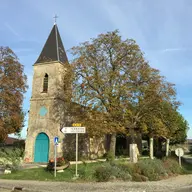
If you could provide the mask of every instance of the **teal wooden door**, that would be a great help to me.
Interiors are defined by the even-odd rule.
[[[34,162],[48,162],[49,150],[49,138],[45,133],[42,133],[38,134],[38,135],[35,142],[35,149]]]

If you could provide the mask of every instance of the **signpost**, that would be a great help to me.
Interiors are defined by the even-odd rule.
[[[61,132],[65,134],[66,132],[66,134],[70,134],[77,133],[75,134],[81,133],[85,133],[85,127],[63,127],[61,130]]]
[[[76,124],[78,123],[71,125],[74,127],[63,127],[61,130],[62,133],[67,134],[76,134],[76,172],[75,177],[78,177],[77,170],[78,154],[78,134],[81,133],[86,133],[86,131],[85,127],[81,127],[81,124]]]
[[[55,156],[54,160],[55,158],[54,163],[54,177],[56,177],[56,171],[57,157],[57,147],[59,139],[57,136],[55,137],[54,138],[54,158]]]
[[[178,148],[175,150],[175,154],[179,157],[179,164],[181,167],[181,158],[184,154],[184,150],[182,148]]]
[[[57,146],[59,140],[60,139],[56,136],[55,138],[54,136],[54,142]]]

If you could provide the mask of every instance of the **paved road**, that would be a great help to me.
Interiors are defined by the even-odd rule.
[[[0,192],[21,192],[20,190],[14,190],[10,189],[0,188]],[[27,189],[28,190],[22,190],[22,192],[34,192],[35,191],[31,190]]]
[[[4,180],[0,179],[0,192],[10,192],[13,187],[16,186],[23,187],[29,191],[32,192],[75,192],[129,192],[192,192],[192,175],[181,175],[179,176],[170,178],[166,180],[157,181],[153,182],[124,182],[120,181],[112,182],[93,183],[95,182],[89,183],[78,183],[60,182],[26,181]],[[2,189],[1,187],[3,187],[11,190],[8,190]]]
[[[148,192],[148,190],[146,189],[124,189],[123,192]],[[179,190],[169,190],[166,192],[170,191],[171,192],[192,192],[192,187],[188,188],[184,188]],[[0,192],[20,192],[17,190],[13,191],[10,189],[6,189],[0,188]],[[22,190],[22,192],[35,192],[32,190],[26,189],[28,190]],[[163,192],[165,191],[160,191],[158,190],[158,192]],[[76,192],[77,192],[80,190],[76,190]],[[154,192],[157,191],[157,190],[154,190]],[[39,192],[38,190],[37,192]]]
[[[174,192],[192,192],[192,186],[190,187],[189,187],[177,190]]]
[[[10,190],[5,189],[1,189],[0,187],[0,192],[10,192]]]

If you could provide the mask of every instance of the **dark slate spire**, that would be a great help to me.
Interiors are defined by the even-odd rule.
[[[58,28],[56,24],[54,24],[54,25],[49,36],[47,40],[39,57],[35,63],[41,63],[53,61],[59,61],[63,63],[68,62],[68,61],[64,47],[59,33]]]

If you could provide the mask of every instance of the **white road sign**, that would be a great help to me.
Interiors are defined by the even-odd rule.
[[[72,134],[77,133],[85,133],[86,131],[85,127],[63,127],[61,130],[62,133]]]
[[[77,166],[78,158],[78,134],[81,133],[85,133],[86,131],[85,127],[81,127],[81,124],[74,123],[73,126],[74,127],[63,127],[61,130],[62,133],[67,134],[76,134],[76,172],[75,176],[76,178],[80,175],[77,174],[77,170],[78,164]]]
[[[178,148],[175,150],[175,154],[179,157],[179,164],[181,167],[181,158],[184,154],[184,150],[182,148]]]
[[[175,150],[175,154],[178,156],[183,156],[184,154],[184,152],[182,148],[178,148]]]

